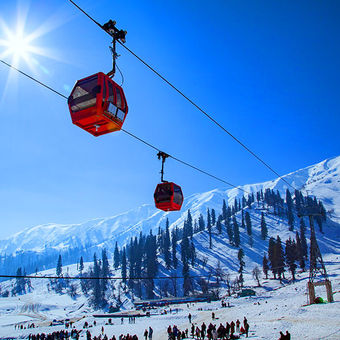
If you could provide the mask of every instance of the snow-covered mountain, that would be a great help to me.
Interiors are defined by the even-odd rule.
[[[295,282],[291,281],[291,274],[286,267],[286,278],[282,281],[262,278],[260,288],[256,284],[252,274],[254,269],[262,266],[263,255],[268,251],[268,238],[280,236],[284,247],[288,238],[295,239],[299,226],[299,219],[294,208],[294,231],[290,228],[286,214],[281,215],[274,212],[274,208],[260,199],[244,209],[249,213],[252,225],[251,237],[245,228],[240,228],[240,246],[243,251],[245,287],[254,289],[257,296],[244,298],[228,297],[232,308],[220,309],[217,317],[230,320],[232,314],[234,319],[245,316],[252,321],[253,334],[264,339],[274,339],[280,327],[287,327],[297,336],[312,339],[309,332],[313,328],[314,339],[337,339],[338,332],[332,333],[338,322],[336,304],[324,304],[305,307],[306,300],[305,291],[309,273],[297,269]],[[25,267],[27,258],[31,258],[41,271],[37,276],[55,276],[55,264],[59,252],[63,253],[63,262],[70,248],[80,247],[80,253],[73,253],[62,267],[65,275],[77,276],[79,272],[76,262],[82,252],[88,250],[88,258],[83,266],[86,273],[93,265],[93,252],[104,246],[111,251],[116,240],[121,245],[141,231],[146,234],[151,229],[157,232],[158,226],[164,227],[166,216],[171,220],[172,226],[182,227],[189,208],[194,219],[201,213],[205,216],[207,208],[214,208],[219,214],[224,198],[232,206],[236,197],[240,198],[244,193],[241,189],[252,193],[268,188],[280,191],[283,198],[288,184],[278,179],[273,181],[245,186],[239,189],[225,190],[216,189],[205,193],[193,195],[186,199],[182,212],[167,214],[148,205],[113,217],[98,219],[75,225],[63,225],[49,224],[28,229],[0,242],[0,249],[5,249],[9,252],[18,252],[15,257],[6,256],[7,266],[10,275],[18,267]],[[52,281],[35,278],[26,294],[15,296],[16,279],[1,281],[0,288],[2,294],[0,336],[13,336],[13,323],[26,324],[34,321],[40,329],[49,332],[51,328],[46,326],[54,319],[73,319],[81,329],[85,319],[93,323],[91,296],[82,293],[81,283],[77,280],[72,283],[77,295],[71,296],[69,286],[58,292],[52,289]],[[328,212],[328,218],[323,223],[323,233],[315,222],[317,241],[333,285],[334,299],[338,302],[336,293],[340,292],[339,270],[340,228],[339,222],[340,156],[286,175],[284,179],[305,194],[314,195],[321,199]],[[214,224],[211,235],[211,248],[208,230],[196,231],[192,238],[195,251],[195,263],[189,268],[195,293],[203,292],[199,277],[208,278],[209,289],[215,290],[217,273],[221,272],[232,284],[239,276],[239,248],[230,242],[225,227],[220,233]],[[187,308],[181,305],[175,316],[163,313],[163,307],[147,320],[157,332],[156,340],[165,338],[167,325],[174,322],[187,328],[187,316],[190,310],[196,323],[210,320],[212,310],[219,310],[220,302]],[[156,297],[167,295],[183,296],[183,279],[171,280],[170,275],[180,277],[183,273],[183,263],[180,256],[181,244],[177,244],[178,267],[168,269],[165,264],[165,256],[158,252],[158,271],[155,279],[154,293]],[[111,288],[105,293],[109,303],[117,304],[117,294],[121,294],[121,310],[132,309],[132,293],[118,280],[111,280]],[[146,325],[142,320],[137,320],[137,325],[125,323],[128,331],[133,327],[135,332],[142,336]],[[261,236],[261,217],[263,213],[268,229],[268,236],[264,241]],[[114,269],[110,258],[111,277],[121,277],[122,268]],[[49,256],[52,261],[35,263],[39,253],[41,258]],[[121,330],[123,326],[119,320],[116,328],[110,325],[110,332]],[[307,241],[309,245],[309,220],[305,218]],[[242,218],[242,211],[237,211],[234,216],[239,223]],[[220,294],[227,296],[226,286],[223,282]],[[99,334],[104,323],[91,329]],[[18,329],[16,334],[28,334],[30,330]],[[318,319],[320,323],[316,334],[313,327]],[[329,331],[322,326],[325,322],[333,328]],[[158,278],[168,276],[167,285]],[[320,313],[315,319],[315,312]]]
[[[181,211],[168,213],[158,210],[150,205],[143,205],[137,208],[118,215],[106,218],[99,218],[78,224],[64,225],[51,223],[28,228],[6,239],[0,241],[0,255],[29,251],[42,252],[47,248],[62,251],[70,247],[84,247],[95,246],[112,248],[117,240],[119,245],[123,245],[133,236],[138,235],[140,231],[147,234],[151,228],[155,233],[159,226],[164,226],[167,216],[170,221],[170,227],[182,225],[189,208],[194,219],[201,213],[205,215],[207,208],[214,209],[218,212],[222,209],[223,198],[233,204],[235,197],[241,197],[245,192],[255,192],[268,188],[280,191],[283,196],[288,186],[281,178],[275,180],[262,183],[246,185],[237,188],[226,190],[215,189],[208,192],[192,195],[186,198]],[[288,183],[307,194],[314,195],[323,202],[332,219],[336,222],[340,222],[340,156],[325,160],[319,163],[283,176]]]

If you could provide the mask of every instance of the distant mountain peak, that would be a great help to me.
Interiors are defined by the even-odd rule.
[[[43,251],[47,248],[62,249],[69,247],[83,247],[91,245],[111,245],[117,241],[119,245],[128,242],[131,237],[138,236],[139,232],[148,233],[151,228],[155,234],[159,226],[165,226],[165,219],[169,217],[170,227],[181,226],[186,218],[188,208],[195,219],[201,214],[205,215],[208,207],[215,209],[217,214],[221,213],[223,198],[231,205],[236,197],[240,198],[246,192],[255,192],[269,188],[284,194],[288,186],[281,178],[272,180],[262,183],[250,184],[227,190],[216,188],[206,192],[194,194],[186,198],[181,212],[168,213],[158,210],[150,204],[143,204],[138,207],[111,217],[93,219],[79,224],[61,224],[49,223],[28,228],[4,240],[0,240],[1,254],[14,254],[18,251]],[[333,220],[340,221],[340,156],[334,158],[330,158],[311,166],[287,174],[282,177],[294,187],[316,196],[322,200],[327,210],[331,211]]]

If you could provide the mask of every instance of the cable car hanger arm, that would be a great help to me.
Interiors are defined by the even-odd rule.
[[[165,152],[159,151],[157,155],[159,160],[160,159],[162,158],[162,167],[160,172],[161,174],[161,182],[168,182],[163,179],[164,173],[164,165],[166,158],[167,158],[171,155],[166,154]]]
[[[112,61],[113,63],[112,70],[106,74],[112,78],[115,74],[116,70],[116,60],[119,56],[116,51],[116,43],[117,41],[121,44],[125,43],[126,41],[125,37],[127,33],[127,31],[119,30],[116,28],[116,21],[110,20],[109,21],[100,27],[104,30],[113,38],[112,43],[112,48],[110,45],[110,49],[112,54]]]
[[[117,41],[123,46],[125,45],[123,45],[126,41],[125,37],[127,33],[128,32],[123,30],[119,30],[114,26],[116,25],[116,21],[110,20],[106,23],[102,25],[88,14],[72,0],[68,0],[76,7],[92,21],[98,26],[111,36],[113,38],[112,45],[113,45],[110,49],[112,53],[113,59],[113,66],[111,71],[106,74],[112,78],[115,75],[116,63],[115,61],[118,56],[116,52],[116,41]]]

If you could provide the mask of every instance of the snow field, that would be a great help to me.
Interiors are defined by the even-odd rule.
[[[192,313],[192,322],[198,325],[212,322],[216,324],[234,321],[238,319],[242,322],[245,315],[250,325],[249,337],[259,339],[277,339],[280,331],[288,330],[292,335],[292,339],[340,339],[340,263],[337,255],[324,256],[328,271],[332,283],[335,302],[316,305],[307,305],[306,285],[308,280],[308,272],[298,274],[296,284],[281,284],[275,279],[262,280],[262,287],[254,288],[254,282],[249,275],[245,276],[246,284],[256,290],[256,297],[247,297],[241,298],[229,297],[225,300],[230,303],[231,308],[221,308],[220,301],[204,303],[173,305],[166,308],[168,313],[161,315],[165,308],[151,309],[151,317],[136,318],[136,324],[129,324],[127,318],[122,325],[120,319],[112,319],[114,324],[110,326],[106,325],[107,319],[96,318],[97,326],[90,328],[92,335],[100,335],[102,325],[108,336],[130,333],[138,335],[139,339],[143,339],[144,330],[150,326],[154,329],[154,340],[167,340],[166,330],[169,325],[177,325],[181,331],[191,327],[188,321],[188,313]],[[12,337],[25,338],[32,332],[51,332],[66,328],[62,325],[48,327],[49,323],[54,319],[63,320],[67,318],[75,321],[74,325],[77,329],[81,329],[85,321],[92,325],[95,318],[91,315],[95,313],[87,306],[85,298],[80,296],[75,301],[66,295],[60,295],[48,292],[41,287],[28,294],[17,297],[0,298],[0,337]],[[14,325],[22,323],[26,325],[33,322],[40,328],[21,330],[14,330]],[[326,293],[322,289],[317,291],[325,299]],[[213,310],[216,316],[216,320],[212,321],[211,314]],[[47,284],[40,282],[37,286]],[[169,313],[170,307],[174,311]],[[179,312],[174,312],[177,307]],[[84,333],[81,338],[84,339]]]

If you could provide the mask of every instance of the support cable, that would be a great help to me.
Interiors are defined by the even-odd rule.
[[[170,157],[180,163],[187,166],[192,168],[193,169],[226,184],[230,186],[240,190],[247,194],[251,194],[238,186],[235,185],[220,178],[205,171],[178,158],[170,155],[167,155]],[[32,80],[42,86],[53,92],[61,97],[65,99],[68,99],[68,97],[59,92],[55,90],[51,87],[38,80],[35,78],[20,70],[8,63],[0,59],[0,61],[8,67],[13,69]],[[148,142],[128,131],[124,129],[121,129],[121,131],[143,143],[153,149],[159,152],[163,152],[160,149]]]
[[[287,181],[265,161],[248,147],[229,131],[221,124],[197,104],[187,96],[180,90],[150,65],[130,49],[121,42],[122,41],[117,40],[118,43],[124,48],[141,62],[155,74],[159,77],[171,87],[179,94],[183,97],[210,120],[232,138],[239,144],[249,153],[254,157],[266,167],[283,181],[290,187],[296,190],[296,188],[294,187]],[[98,26],[111,36],[111,35],[104,27],[81,8],[73,1],[69,0],[72,4],[76,7]]]
[[[144,276],[136,277],[120,277],[116,276],[98,277],[91,277],[93,276],[88,277],[84,276],[80,277],[72,276],[53,276],[31,275],[10,275],[0,274],[0,278],[12,278],[17,279],[21,278],[34,279],[59,279],[82,280],[97,280],[101,279],[110,280],[147,280],[154,279],[152,280],[163,279],[179,279],[186,278],[183,276],[171,276],[149,277],[142,277]],[[192,278],[207,278],[213,276],[211,275],[193,275],[189,277]]]

